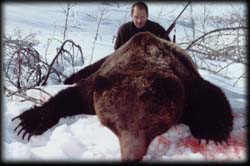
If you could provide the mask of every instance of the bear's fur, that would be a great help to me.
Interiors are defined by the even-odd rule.
[[[63,90],[42,106],[30,109],[13,119],[20,118],[21,122],[16,129],[21,126],[21,130],[25,130],[23,137],[27,134],[30,136],[41,134],[58,122],[59,118],[79,114],[97,114],[102,124],[112,130],[118,137],[120,141],[122,160],[141,160],[146,153],[149,144],[156,136],[166,132],[169,128],[178,123],[184,123],[189,126],[193,136],[199,139],[203,139],[212,140],[216,142],[226,141],[230,134],[233,124],[233,118],[231,109],[229,103],[221,89],[203,79],[198,72],[190,57],[183,50],[172,43],[159,38],[148,32],[143,32],[135,35],[126,43],[113,53],[92,65],[87,67],[65,80],[65,84],[70,84],[77,83],[76,86]],[[37,117],[35,122],[33,117]]]

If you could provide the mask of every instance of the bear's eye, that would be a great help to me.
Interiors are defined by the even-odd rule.
[[[180,83],[180,81],[176,78],[172,76],[168,77],[161,77],[156,75],[155,78],[154,82],[153,82],[152,86],[155,92],[155,96],[158,98],[167,98],[171,99],[176,97],[177,96],[181,93],[182,93],[182,88],[183,88]]]
[[[107,76],[98,75],[94,77],[94,90],[98,92],[99,90],[99,92],[104,90],[108,90],[115,84],[120,84],[119,82],[124,79],[124,75],[122,74],[115,74],[117,75],[113,75],[106,77]]]
[[[99,75],[97,75],[94,79],[94,85],[95,91],[100,92],[104,90],[109,88],[111,84],[107,77]]]

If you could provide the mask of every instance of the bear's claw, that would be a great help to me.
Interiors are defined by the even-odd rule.
[[[220,145],[224,145],[223,144],[224,141],[229,147],[228,139],[224,139],[226,140],[218,140],[220,141],[216,140],[212,140],[215,144],[217,147],[220,143]],[[206,144],[208,145],[210,140],[208,139],[206,139]],[[199,145],[203,144],[201,143],[201,139],[198,139],[198,140]]]
[[[45,110],[40,110],[43,108],[41,107],[34,107],[11,119],[11,121],[13,121],[17,119],[20,119],[20,123],[15,127],[14,132],[18,131],[17,132],[18,137],[20,135],[23,130],[24,132],[22,135],[22,139],[24,139],[27,134],[28,136],[28,142],[32,136],[35,135],[40,135],[43,133],[58,122],[60,118],[53,116],[52,112],[53,111],[49,112]]]

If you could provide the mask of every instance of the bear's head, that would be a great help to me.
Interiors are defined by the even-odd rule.
[[[132,73],[109,75],[111,76],[105,76],[97,75],[94,80],[95,84],[94,97],[94,104],[95,110],[102,124],[110,129],[118,136],[120,143],[122,159],[127,161],[130,160],[136,161],[137,160],[141,160],[146,153],[150,142],[157,136],[165,132],[174,124],[178,121],[182,113],[184,100],[184,90],[180,80],[176,76],[169,74],[169,75],[152,72],[130,72]]]

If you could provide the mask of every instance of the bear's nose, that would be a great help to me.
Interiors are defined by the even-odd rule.
[[[149,144],[149,142],[146,137],[144,133],[142,132],[133,133],[129,132],[122,132],[122,133],[119,138],[121,150],[121,156],[123,161],[133,161],[133,162],[142,160],[144,155],[146,154]]]

